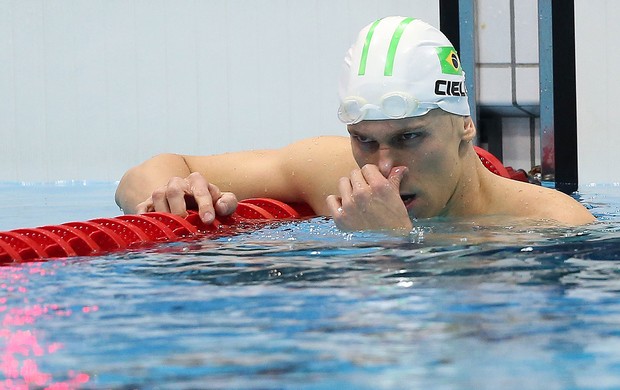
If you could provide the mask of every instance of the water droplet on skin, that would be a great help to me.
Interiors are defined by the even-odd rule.
[[[314,161],[311,159],[306,160],[309,162],[310,162]]]

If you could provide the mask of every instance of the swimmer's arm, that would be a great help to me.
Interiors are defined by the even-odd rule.
[[[302,140],[279,149],[241,152],[212,156],[184,156],[186,162],[191,171],[199,172],[222,190],[234,193],[239,200],[256,197],[267,197],[290,203],[297,202],[307,203],[319,215],[330,215],[325,201],[326,197],[336,191],[339,179],[343,176],[347,176],[351,170],[357,167],[351,151],[350,141],[348,137],[322,136]]]
[[[136,206],[141,202],[150,197],[154,189],[166,185],[171,177],[186,177],[192,173],[183,156],[175,154],[160,154],[128,170],[121,179],[117,188],[115,196],[115,200],[117,204],[124,212],[129,214],[136,212]]]
[[[116,193],[117,204],[127,213],[134,213],[138,204],[150,197],[153,191],[166,185],[174,177],[184,178],[194,172],[198,172],[222,191],[234,193],[239,200],[254,197],[269,197],[286,202],[306,202],[319,214],[328,214],[324,198],[335,191],[338,180],[356,166],[351,153],[349,140],[345,137],[318,137],[303,140],[278,150],[248,151],[206,156],[186,156],[171,154],[159,155],[129,170],[122,178]]]
[[[192,191],[194,182],[199,187],[206,187],[207,183],[214,184],[221,191],[234,193],[240,199],[263,196],[289,200],[293,194],[287,189],[281,174],[275,174],[278,151],[247,151],[217,155],[201,156],[166,154],[158,155],[127,171],[120,182],[116,194],[116,202],[125,213],[143,212],[141,203],[146,201],[150,205],[146,210],[169,211],[166,209],[159,209],[150,198],[155,195],[156,190],[163,194],[159,198],[165,197],[167,201],[160,201],[161,204],[176,203],[187,196],[183,195],[182,187],[189,187],[190,197],[194,195]],[[204,177],[201,181],[190,180],[190,175],[198,173]],[[184,179],[193,184],[189,186]],[[179,211],[185,211],[185,205]]]

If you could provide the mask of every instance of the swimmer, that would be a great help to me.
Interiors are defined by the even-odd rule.
[[[346,55],[339,87],[340,105],[337,115],[347,127],[348,137],[320,137],[303,140],[277,150],[249,151],[207,156],[159,155],[129,170],[121,180],[116,193],[116,203],[127,213],[162,211],[184,216],[189,208],[197,209],[204,222],[209,223],[217,216],[230,215],[235,209],[239,198],[268,197],[287,202],[305,202],[319,215],[331,216],[339,228],[345,230],[387,230],[407,232],[412,229],[415,219],[434,217],[498,217],[515,220],[548,221],[570,226],[586,224],[594,221],[594,217],[576,200],[558,191],[501,177],[486,170],[472,146],[477,131],[470,116],[464,73],[457,54],[449,41],[439,30],[420,20],[402,17],[385,17],[365,27]]]

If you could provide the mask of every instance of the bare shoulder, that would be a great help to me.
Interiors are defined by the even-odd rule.
[[[505,207],[512,208],[512,214],[517,216],[538,219],[544,219],[556,221],[561,224],[573,226],[586,224],[595,221],[594,216],[580,203],[572,197],[557,190],[526,183],[509,180],[507,180],[508,193],[512,195],[508,197]]]

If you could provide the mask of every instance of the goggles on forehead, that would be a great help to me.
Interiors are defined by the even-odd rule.
[[[389,93],[381,97],[379,105],[370,103],[364,98],[357,96],[349,96],[342,101],[338,110],[338,117],[344,124],[355,124],[365,119],[372,120],[378,120],[399,119],[427,114],[431,109],[439,107],[436,103],[424,102],[420,102],[409,94],[401,92],[394,93]]]

